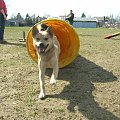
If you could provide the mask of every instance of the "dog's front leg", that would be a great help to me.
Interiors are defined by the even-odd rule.
[[[53,72],[50,80],[50,84],[55,84],[56,82],[56,80],[58,76],[59,66],[58,65],[58,61],[54,61],[56,62],[53,62],[52,67],[53,65]]]
[[[39,74],[40,88],[40,92],[39,97],[40,99],[44,99],[45,97],[45,90],[44,81],[45,71],[46,69],[44,64],[39,60],[38,69],[39,67]]]

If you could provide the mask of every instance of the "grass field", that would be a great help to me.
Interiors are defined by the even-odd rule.
[[[75,60],[68,66],[64,68],[60,69],[58,80],[56,86],[51,86],[49,83],[49,73],[52,71],[48,69],[45,83],[47,96],[46,100],[39,100],[38,97],[39,91],[38,70],[37,65],[30,57],[27,52],[25,42],[19,42],[18,38],[22,38],[22,33],[23,29],[26,33],[29,31],[30,27],[6,27],[5,32],[5,38],[8,43],[6,44],[0,44],[0,107],[0,120],[120,120],[120,36],[115,37],[111,39],[104,39],[105,36],[120,31],[120,29],[113,29],[99,28],[85,29],[81,28],[76,30],[80,38],[80,49],[79,54]]]

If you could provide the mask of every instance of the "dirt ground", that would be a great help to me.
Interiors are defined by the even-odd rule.
[[[52,71],[49,68],[46,73],[45,84],[47,99],[43,100],[38,99],[39,91],[38,70],[37,65],[30,57],[27,52],[25,42],[19,42],[18,39],[21,34],[20,32],[23,28],[6,28],[5,37],[8,42],[7,44],[0,44],[0,107],[0,120],[120,120],[120,36],[111,39],[105,40],[102,38],[106,35],[120,30],[108,29],[75,29],[80,37],[80,50],[78,55],[74,61],[69,65],[64,68],[60,68],[57,84],[52,87],[49,83],[49,79]],[[30,29],[28,28],[24,28],[26,32]]]

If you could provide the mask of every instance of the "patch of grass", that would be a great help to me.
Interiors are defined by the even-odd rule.
[[[38,71],[37,65],[30,57],[27,52],[26,46],[26,42],[19,42],[19,38],[22,38],[22,31],[25,31],[26,35],[31,27],[6,27],[5,32],[5,40],[8,41],[8,44],[0,44],[0,92],[1,90],[0,99],[0,108],[2,108],[0,112],[0,119],[13,120],[13,119],[20,120],[48,120],[63,120],[61,119],[70,120],[107,120],[119,120],[120,118],[120,66],[120,36],[115,37],[110,39],[104,39],[104,37],[110,34],[120,31],[120,29],[93,28],[83,28],[75,29],[80,37],[80,51],[78,57],[68,66],[64,68],[60,69],[59,75],[57,83],[55,87],[51,87],[49,83],[49,75],[45,79],[45,86],[47,95],[47,99],[43,100],[38,99],[39,90]]]

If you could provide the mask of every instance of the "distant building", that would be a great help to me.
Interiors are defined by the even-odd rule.
[[[97,19],[95,18],[86,18],[76,17],[75,19],[74,17],[73,27],[78,28],[96,28],[97,26]]]
[[[98,27],[103,27],[105,23],[106,19],[105,21],[105,17],[93,17],[97,19],[98,23]]]
[[[92,18],[80,17],[76,17],[74,18],[73,27],[78,28],[96,28],[98,24],[98,22],[96,18]],[[59,15],[59,19],[65,20],[66,16],[65,15],[61,15],[60,17]]]
[[[11,19],[10,19],[6,21],[6,26],[19,26],[19,20]]]
[[[6,26],[26,26],[27,24],[25,20],[20,20],[12,19],[8,19],[6,22]]]

